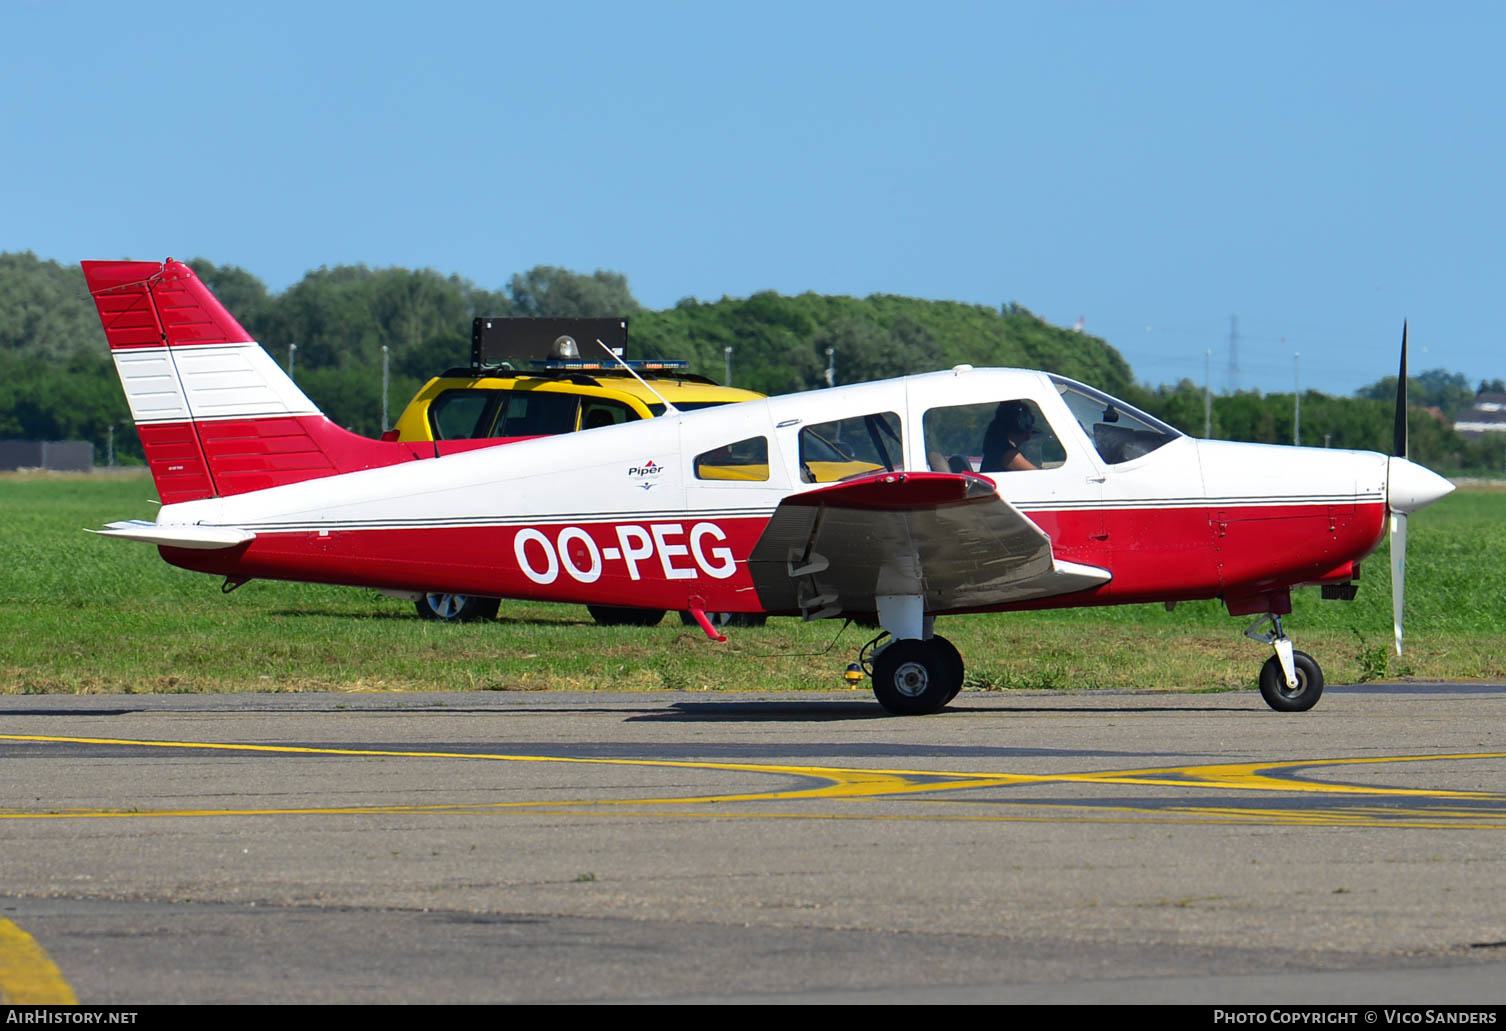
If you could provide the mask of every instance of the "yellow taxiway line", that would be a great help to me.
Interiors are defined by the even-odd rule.
[[[292,755],[436,759],[588,765],[753,773],[820,782],[816,786],[743,793],[607,799],[562,799],[519,802],[333,806],[298,808],[107,810],[0,811],[0,819],[70,819],[94,817],[202,816],[445,812],[580,806],[660,806],[716,803],[868,798],[992,787],[1063,784],[1105,784],[1290,793],[1506,802],[1506,793],[1370,786],[1297,779],[1293,770],[1433,761],[1502,759],[1506,752],[1458,753],[1191,765],[1130,770],[1045,774],[849,768],[750,763],[529,755],[503,753],[344,748],[234,743],[0,734],[0,740],[29,742]],[[1099,806],[1093,808],[1179,815],[1216,821],[1260,819],[1278,822],[1354,825],[1357,810],[1308,812],[1185,805],[1160,808]],[[1458,826],[1471,819],[1471,826],[1496,826],[1497,813],[1458,811],[1419,811],[1374,810],[1363,817],[1367,824],[1387,822],[1404,826],[1404,817],[1427,819],[1430,826]]]
[[[34,938],[10,921],[0,917],[0,1001],[8,1005],[77,1005],[77,999],[58,968]]]

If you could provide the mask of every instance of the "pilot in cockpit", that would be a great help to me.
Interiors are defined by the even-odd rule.
[[[1034,414],[1026,402],[1019,400],[1001,402],[984,434],[979,472],[1034,470],[1038,468],[1021,453],[1026,444],[1036,435]]]

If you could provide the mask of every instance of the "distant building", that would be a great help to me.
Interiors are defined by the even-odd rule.
[[[1492,432],[1506,432],[1506,394],[1498,393],[1482,393],[1476,396],[1474,405],[1462,414],[1454,425],[1454,430],[1467,439],[1477,440]]]
[[[50,441],[0,440],[0,470],[34,469],[38,468],[57,471],[91,471],[93,467],[93,444],[88,441]]]

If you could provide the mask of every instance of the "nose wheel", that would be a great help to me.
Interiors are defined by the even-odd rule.
[[[1291,640],[1284,635],[1279,614],[1266,614],[1245,631],[1245,636],[1271,645],[1276,653],[1264,663],[1260,673],[1259,686],[1262,697],[1273,710],[1284,712],[1300,712],[1310,710],[1318,701],[1324,688],[1324,678],[1318,663],[1309,654],[1294,650]],[[1263,633],[1257,633],[1258,628],[1269,621],[1273,628]]]

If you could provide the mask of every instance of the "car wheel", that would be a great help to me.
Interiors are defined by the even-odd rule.
[[[707,612],[706,615],[714,627],[760,627],[765,625],[768,617],[763,613],[745,613]],[[679,613],[682,624],[688,627],[698,625],[692,614],[686,610]]]
[[[500,607],[500,599],[486,597],[438,592],[425,593],[414,603],[420,618],[448,622],[467,622],[494,619]]]
[[[665,614],[665,609],[646,609],[610,606],[588,605],[587,610],[597,624],[603,626],[654,626],[659,624]]]

